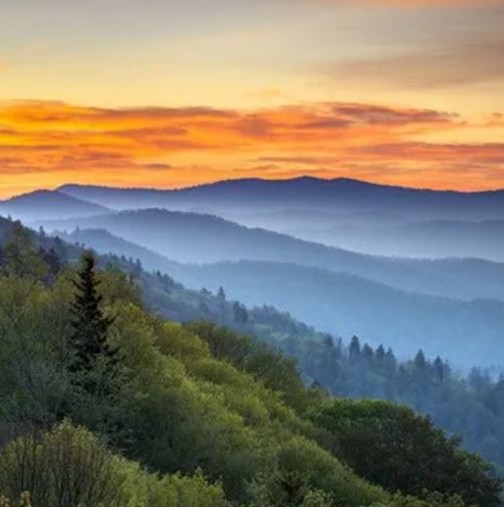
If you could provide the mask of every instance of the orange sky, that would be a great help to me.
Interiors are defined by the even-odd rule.
[[[0,56],[0,196],[5,197],[43,187],[54,187],[68,182],[171,188],[237,177],[285,178],[308,174],[326,178],[343,176],[393,184],[468,190],[504,187],[504,46],[502,1],[434,0],[257,0],[253,2],[187,0],[183,3],[170,0],[99,0],[56,2],[52,0],[27,0],[0,6],[0,17],[12,20],[3,30]]]
[[[389,183],[440,188],[455,187],[467,190],[504,186],[504,142],[435,142],[442,137],[464,137],[465,132],[490,138],[503,131],[504,122],[501,116],[495,115],[478,124],[470,124],[457,115],[430,110],[408,109],[350,103],[316,103],[247,111],[203,108],[150,108],[116,109],[77,107],[55,102],[15,102],[0,103],[1,140],[0,145],[3,191],[4,195],[42,186],[53,187],[67,182],[98,183],[110,185],[176,187],[227,178],[258,176],[269,178],[284,178],[308,174],[324,177],[344,176]]]

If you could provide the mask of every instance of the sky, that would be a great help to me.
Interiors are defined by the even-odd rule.
[[[7,197],[40,188],[53,188],[66,183],[174,188],[227,179],[248,177],[287,178],[308,175],[324,178],[347,177],[388,184],[441,189],[475,190],[504,188],[504,0],[20,0],[0,2],[0,197]]]

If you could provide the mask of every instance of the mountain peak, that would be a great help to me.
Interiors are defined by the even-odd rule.
[[[72,196],[56,190],[41,189],[20,195],[9,199],[5,201],[0,202],[0,213],[13,216],[14,218],[27,221],[56,218],[64,214],[69,217],[78,217],[89,216],[106,213],[110,210],[104,206],[89,202],[83,199]]]

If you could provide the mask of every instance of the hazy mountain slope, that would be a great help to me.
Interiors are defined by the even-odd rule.
[[[76,244],[85,248],[91,248],[100,254],[113,254],[125,257],[133,261],[140,260],[143,266],[149,271],[159,271],[175,276],[183,269],[183,265],[170,260],[166,257],[153,251],[114,235],[103,229],[76,229],[70,233],[58,232],[58,235],[65,241],[71,244]]]
[[[321,330],[342,335],[346,337],[356,334],[366,341],[376,346],[384,342],[403,356],[413,356],[420,347],[432,356],[440,354],[459,365],[490,364],[504,363],[504,355],[501,345],[504,339],[504,303],[488,300],[479,300],[467,302],[418,294],[399,290],[355,276],[289,264],[241,261],[237,263],[225,263],[195,268],[180,280],[188,286],[195,287],[199,284],[213,290],[222,285],[231,297],[242,301],[249,305],[270,304]]]
[[[384,211],[398,213],[407,216],[430,218],[471,218],[476,219],[504,217],[504,191],[466,193],[415,189],[374,184],[348,179],[321,180],[316,178],[305,177],[288,180],[272,180],[250,179],[225,181],[181,190],[164,190],[122,189],[92,186],[65,185],[59,190],[70,195],[117,209],[160,207],[185,210],[189,209],[236,210],[254,209],[259,212],[267,209],[300,208],[311,209]]]
[[[144,268],[167,273],[188,287],[195,289],[205,287],[215,292],[222,285],[231,298],[240,300],[251,306],[267,304],[289,312],[296,318],[321,330],[349,337],[354,334],[376,346],[382,343],[392,347],[403,356],[413,356],[420,347],[432,356],[439,354],[449,358],[459,366],[488,365],[504,362],[504,355],[499,357],[500,344],[504,336],[504,304],[488,301],[467,302],[418,294],[399,290],[355,276],[291,264],[247,261],[199,266],[175,263],[162,256],[100,230],[80,230],[62,237],[68,241],[83,243],[102,253],[110,252],[140,259]]]
[[[58,191],[42,190],[22,195],[4,201],[0,201],[0,214],[5,216],[10,215],[14,218],[24,221],[54,219],[64,217],[82,217],[96,215],[105,213],[109,210],[103,206],[85,201]]]
[[[141,287],[144,298],[149,307],[165,317],[181,322],[191,322],[206,319],[260,337],[261,339],[274,345],[289,337],[304,340],[320,342],[324,340],[324,335],[272,307],[264,307],[248,310],[249,318],[245,327],[240,323],[235,322],[233,315],[233,300],[224,299],[208,291],[193,290],[184,286],[169,275],[150,272],[150,266],[144,269],[134,261],[112,253],[108,247],[106,253],[98,256],[99,265],[104,268],[110,265],[115,266],[130,276]],[[82,245],[78,246],[73,242],[67,242],[56,236],[43,235],[28,229],[30,235],[37,246],[47,251],[53,248],[63,263],[74,263],[78,261],[83,251]],[[12,222],[0,217],[0,249],[4,248],[12,228]],[[128,243],[118,238],[111,237],[115,244],[123,246]],[[104,231],[88,231],[96,239]],[[137,252],[147,251],[136,245],[130,245],[130,248],[135,248]],[[177,264],[166,260],[169,266],[177,266]],[[151,252],[151,259],[160,258]],[[91,248],[91,244],[87,242],[86,247]]]
[[[287,236],[260,229],[251,229],[212,216],[155,210],[144,210],[104,215],[82,219],[72,219],[61,221],[43,221],[49,230],[60,229],[72,230],[78,226],[85,228],[104,228],[116,235],[166,256],[171,260],[186,263],[211,263],[223,261],[255,260],[293,263],[353,274],[402,289],[457,298],[471,299],[478,297],[504,299],[504,264],[500,264],[477,260],[441,260],[437,261],[409,260],[369,256],[300,240]]]
[[[502,227],[495,222],[504,221],[504,191],[462,193],[464,192],[426,190],[380,185],[347,179],[326,180],[305,177],[288,180],[268,180],[254,179],[232,180],[178,190],[121,189],[91,186],[66,185],[59,190],[73,196],[105,205],[118,210],[133,209],[162,208],[181,211],[194,211],[213,214],[246,226],[263,228],[332,246],[378,255],[390,255],[412,257],[480,257],[491,260],[503,260],[502,249],[490,228],[502,236]],[[467,224],[460,222],[479,222]]]
[[[338,246],[361,252],[371,252],[383,255],[399,255],[413,257],[434,258],[457,257],[477,257],[502,262],[504,258],[504,221],[494,220],[467,222],[452,220],[437,220],[433,221],[403,224],[392,226],[365,226],[348,223],[343,225],[320,228],[315,229],[302,226],[287,230],[294,236],[310,241],[321,242],[328,245]]]

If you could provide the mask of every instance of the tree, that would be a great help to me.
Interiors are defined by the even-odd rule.
[[[367,344],[365,344],[362,349],[362,356],[365,360],[369,366],[372,362],[374,358],[374,352],[372,348]]]
[[[70,342],[75,351],[74,360],[70,367],[72,371],[91,371],[98,360],[103,360],[106,371],[112,371],[117,361],[117,349],[112,349],[107,342],[110,327],[115,319],[105,316],[102,307],[103,296],[98,294],[99,281],[96,276],[95,265],[95,259],[92,253],[86,252],[82,258],[82,267],[78,274],[78,280],[74,282],[77,292],[72,307],[72,313],[74,317],[72,324],[73,331]]]
[[[39,253],[36,247],[31,233],[26,229],[22,225],[18,220],[12,224],[5,247],[4,254],[4,259],[5,269],[8,275],[22,277],[28,277],[36,279],[42,279],[48,271],[48,267]]]
[[[376,359],[377,359],[379,363],[382,363],[384,361],[386,354],[385,350],[382,344],[376,350]]]
[[[433,364],[436,380],[436,381],[441,382],[443,382],[445,378],[446,374],[445,368],[445,364],[442,359],[438,356],[437,356]]]
[[[421,370],[425,370],[427,367],[427,363],[424,352],[421,350],[419,350],[414,360],[414,363],[417,368]]]
[[[248,319],[248,313],[246,307],[242,305],[238,302],[233,303],[233,318],[234,322],[240,325],[244,325],[247,323]]]
[[[438,492],[444,495],[458,495],[469,505],[478,505],[482,507],[492,507],[501,505],[500,498],[502,480],[494,477],[492,467],[477,456],[460,449],[460,439],[446,436],[442,430],[435,428],[429,418],[420,416],[408,408],[380,401],[369,401],[333,400],[325,407],[313,415],[314,422],[332,433],[340,441],[342,457],[358,475],[394,493],[399,490],[403,493],[423,497],[426,492]]]
[[[40,247],[39,251],[39,255],[43,260],[47,266],[47,273],[44,281],[49,285],[53,283],[57,275],[61,271],[63,264],[61,260],[53,247],[47,251]]]
[[[136,259],[131,275],[133,278],[134,279],[138,279],[141,277],[143,268],[142,269],[142,265],[140,259]]]
[[[354,336],[351,341],[349,348],[349,356],[351,360],[355,360],[359,358],[361,351],[360,342],[357,336]]]

